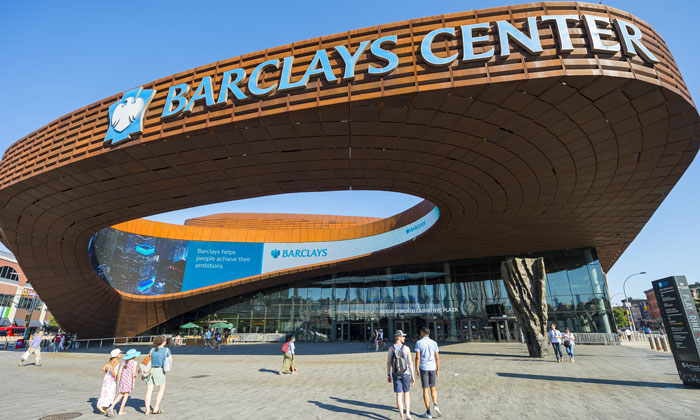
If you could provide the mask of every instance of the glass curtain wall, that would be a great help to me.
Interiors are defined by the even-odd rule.
[[[396,329],[401,329],[415,340],[421,327],[428,326],[439,341],[501,340],[514,341],[522,338],[500,274],[501,256],[477,260],[465,260],[381,268],[328,275],[233,298],[200,308],[168,322],[163,328],[168,331],[186,322],[198,321],[205,326],[207,320],[224,320],[233,324],[236,333],[294,333],[299,340],[322,341],[368,341],[374,329],[382,329],[385,337],[391,337]],[[527,257],[544,256],[547,273],[547,300],[550,322],[555,322],[576,332],[614,332],[606,282],[594,249],[580,249],[544,253]]]

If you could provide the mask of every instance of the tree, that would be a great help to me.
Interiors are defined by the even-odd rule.
[[[60,328],[60,326],[54,318],[53,316],[50,316],[49,322],[49,326],[52,327]]]
[[[613,312],[615,320],[617,327],[622,328],[626,328],[630,326],[629,321],[624,308],[620,307],[614,307]]]

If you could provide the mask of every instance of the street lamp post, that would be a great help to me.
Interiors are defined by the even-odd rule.
[[[624,280],[623,285],[623,293],[625,297],[626,307],[630,308],[629,309],[630,320],[632,325],[632,330],[636,332],[636,329],[632,313],[631,305],[627,296],[626,292],[626,288],[625,288],[627,280],[628,280],[633,276],[646,274],[646,272],[638,272],[640,273],[635,273],[630,275]]]

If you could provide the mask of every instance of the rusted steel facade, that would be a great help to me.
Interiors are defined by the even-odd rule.
[[[62,325],[82,336],[108,336],[138,333],[186,311],[225,298],[314,275],[352,268],[596,246],[603,268],[608,270],[652,215],[695,157],[700,143],[700,119],[667,45],[648,24],[625,12],[602,5],[544,2],[416,19],[307,40],[214,63],[142,85],[157,91],[145,114],[142,135],[114,144],[103,142],[109,126],[109,106],[120,98],[119,94],[70,113],[16,142],[4,154],[0,168],[0,225],[2,242],[15,253],[26,275]],[[376,255],[252,277],[202,289],[157,297],[138,297],[118,292],[97,277],[86,253],[89,239],[99,229],[149,215],[204,204],[282,193],[369,189],[403,192],[425,198],[424,203],[396,217],[412,222],[436,205],[442,214],[437,224],[419,239]],[[329,83],[317,76],[307,87],[213,107],[199,105],[178,118],[160,119],[169,87],[182,83],[194,86],[210,75],[218,93],[224,72],[243,67],[249,75],[260,63],[293,55],[300,68],[310,63],[316,50],[343,45],[353,52],[363,41],[396,34],[398,43],[389,49],[398,56],[398,66],[386,76],[367,75],[368,56],[358,60],[356,79]],[[535,56],[512,44],[509,57],[495,55],[486,62],[455,62],[445,67],[428,66],[420,53],[421,41],[432,29],[506,20],[522,31],[529,16],[585,14],[629,21],[641,28],[644,44],[659,61],[652,65],[636,55],[592,52],[581,21],[568,24],[574,51],[560,52],[554,25],[540,24],[538,30],[543,52]],[[365,236],[386,230],[392,221],[370,221],[349,227],[348,235]],[[445,56],[462,48],[460,39],[439,38],[432,46],[436,55]],[[473,49],[477,52],[500,48],[493,24],[487,42]],[[280,79],[280,70],[268,69],[261,76],[260,87]],[[342,63],[338,55],[328,54],[334,73],[340,78]]]

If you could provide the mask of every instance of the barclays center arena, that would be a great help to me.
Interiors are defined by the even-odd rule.
[[[700,118],[667,44],[649,24],[631,14],[601,4],[541,2],[414,19],[300,41],[209,64],[135,87],[70,113],[20,139],[5,152],[0,167],[0,240],[14,253],[25,274],[62,327],[83,337],[114,337],[173,330],[186,322],[228,321],[238,333],[294,333],[301,340],[336,341],[367,340],[375,327],[389,336],[398,328],[415,337],[420,327],[429,326],[439,340],[520,340],[520,332],[500,274],[500,263],[510,256],[543,257],[547,274],[546,295],[550,319],[577,332],[615,332],[605,274],[628,247],[694,159],[700,145]],[[420,196],[422,202],[388,218],[286,214],[213,214],[174,225],[143,219],[156,214],[203,205],[277,194],[374,189]]]

